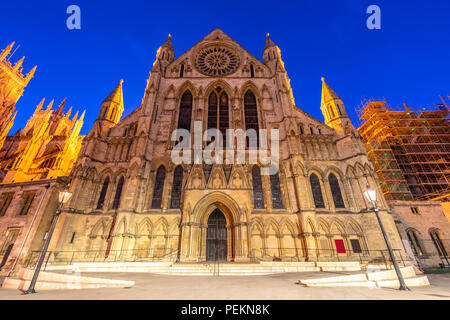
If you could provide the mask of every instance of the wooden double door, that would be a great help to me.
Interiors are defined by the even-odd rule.
[[[206,261],[227,261],[227,237],[226,220],[224,215],[220,209],[215,209],[211,214],[208,220],[208,224],[206,242]]]

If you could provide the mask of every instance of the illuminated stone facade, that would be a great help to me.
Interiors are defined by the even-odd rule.
[[[44,98],[39,104],[23,130],[19,130],[12,136],[7,136],[16,115],[15,107],[16,103],[23,93],[24,89],[34,74],[36,67],[25,76],[22,75],[22,68],[23,58],[13,65],[9,62],[14,42],[0,53],[0,198],[0,275],[6,274],[15,266],[20,266],[29,252],[40,249],[43,242],[43,236],[48,229],[53,218],[58,203],[57,198],[61,185],[58,181],[59,177],[68,176],[80,150],[83,137],[79,135],[83,124],[84,114],[78,119],[78,113],[70,120],[71,109],[64,115],[65,99],[56,110],[52,110],[53,100],[44,108]]]
[[[65,115],[62,110],[65,104],[65,100],[60,104],[58,110],[52,110],[53,101],[52,100],[44,110],[44,98],[39,104],[23,130],[19,130],[13,136],[9,136],[5,139],[3,147],[0,151],[0,177],[2,183],[10,183],[52,179],[62,176],[68,176],[80,150],[83,138],[80,134],[84,119],[84,112],[78,120],[78,112],[70,119],[72,107]]]
[[[14,46],[14,41],[4,49],[0,54],[0,148],[2,147],[5,139],[14,122],[15,115],[15,105],[22,95],[25,88],[33,77],[37,67],[35,67],[26,75],[22,74],[23,69],[22,67],[25,57],[22,58],[13,65],[10,61],[12,50]]]
[[[51,244],[51,250],[78,251],[77,257],[128,260],[177,256],[180,261],[199,261],[212,260],[211,247],[219,257],[229,261],[280,260],[374,260],[386,247],[374,213],[363,196],[368,185],[376,190],[382,218],[394,248],[399,249],[403,247],[393,220],[386,210],[387,206],[361,139],[347,115],[342,99],[323,81],[322,106],[325,123],[309,115],[296,106],[279,49],[268,35],[263,52],[263,63],[220,30],[216,29],[175,60],[171,37],[160,47],[149,77],[141,105],[125,118],[120,119],[124,108],[122,81],[101,105],[99,115],[83,144],[70,176],[72,199],[63,211]],[[171,151],[176,143],[170,140],[172,132],[179,127],[193,131],[194,121],[199,121],[205,130],[212,127],[242,129],[278,129],[280,137],[280,169],[276,175],[261,175],[260,164],[209,165],[197,164],[176,166],[171,159]],[[57,259],[65,258],[62,252]]]

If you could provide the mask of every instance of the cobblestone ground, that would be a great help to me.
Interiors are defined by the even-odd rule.
[[[135,286],[131,288],[108,288],[56,291],[42,291],[36,294],[24,296],[17,290],[0,289],[0,300],[51,299],[74,299],[89,300],[98,299],[102,300],[115,299],[135,299],[182,300],[186,299],[203,300],[226,300],[230,299],[245,300],[251,299],[264,300],[298,300],[335,299],[364,300],[419,299],[423,300],[446,299],[450,300],[450,274],[439,274],[427,275],[432,286],[413,288],[411,292],[402,292],[395,289],[381,288],[376,289],[366,288],[308,288],[295,284],[298,280],[322,276],[332,276],[343,273],[290,273],[260,276],[234,277],[208,277],[173,276],[138,273],[86,273],[82,275],[115,279],[132,280],[136,282]]]

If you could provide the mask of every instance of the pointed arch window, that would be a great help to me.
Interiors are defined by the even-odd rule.
[[[328,177],[330,187],[335,207],[336,208],[345,208],[345,205],[342,196],[338,180],[335,175],[331,173]]]
[[[178,121],[178,129],[183,129],[190,130],[191,124],[192,111],[193,97],[190,91],[188,89],[183,95],[181,99],[180,106],[179,116]]]
[[[208,104],[208,129],[218,129],[221,133],[223,137],[223,146],[226,146],[226,131],[229,127],[229,117],[228,96],[226,92],[221,87],[217,87],[211,93],[209,97]]]
[[[421,246],[420,242],[416,233],[414,230],[410,230],[408,231],[407,232],[407,236],[410,243],[414,251],[415,255],[422,256],[424,255],[424,252]]]
[[[252,169],[253,194],[254,202],[254,209],[264,209],[264,202],[263,198],[262,181],[261,176],[260,169],[256,164]]]
[[[180,203],[182,187],[183,177],[183,168],[181,165],[177,166],[174,172],[173,184],[172,185],[171,204],[171,208],[180,208]]]
[[[104,205],[105,200],[108,188],[110,180],[110,178],[108,177],[106,177],[103,183],[99,199],[97,205],[97,209],[102,209]]]
[[[281,209],[283,208],[282,201],[281,190],[280,188],[279,175],[277,172],[276,174],[270,175],[271,188],[272,198],[272,208],[275,209]]]
[[[312,191],[314,202],[316,208],[325,208],[322,192],[319,179],[316,174],[312,174],[310,177],[310,183]]]
[[[117,185],[116,191],[113,204],[112,209],[118,209],[120,204],[121,197],[124,183],[124,177],[122,176],[119,180],[118,184]]]
[[[440,237],[439,232],[438,230],[431,230],[429,233],[432,240],[438,252],[441,257],[447,257],[447,252],[443,243]]]
[[[251,78],[254,78],[255,76],[253,63],[252,65],[251,63],[250,68],[250,72]]]
[[[161,209],[163,190],[166,173],[166,168],[162,165],[158,168],[155,181],[154,191],[153,193],[152,206],[150,206],[154,209]]]
[[[259,146],[259,127],[257,107],[256,98],[252,91],[249,90],[245,93],[244,98],[244,110],[246,130],[253,129],[256,131],[257,142],[257,146]],[[249,147],[249,138],[247,135],[247,147]]]
[[[184,76],[184,64],[182,64],[180,68],[180,78],[183,78]]]

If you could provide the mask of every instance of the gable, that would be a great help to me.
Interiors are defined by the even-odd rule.
[[[184,65],[184,72],[189,73],[189,77],[242,77],[247,77],[247,73],[249,72],[249,65],[253,64],[255,69],[258,70],[265,75],[270,75],[269,69],[257,58],[249,52],[238,43],[219,29],[215,29],[174,61],[168,66],[166,74],[167,77],[178,77],[180,71],[181,65]],[[205,56],[205,52],[209,48],[218,48],[225,52],[225,59],[237,61],[237,65],[236,70],[228,74],[208,74],[207,71],[201,69],[199,65],[199,59],[201,55]],[[243,69],[245,73],[243,74]]]

